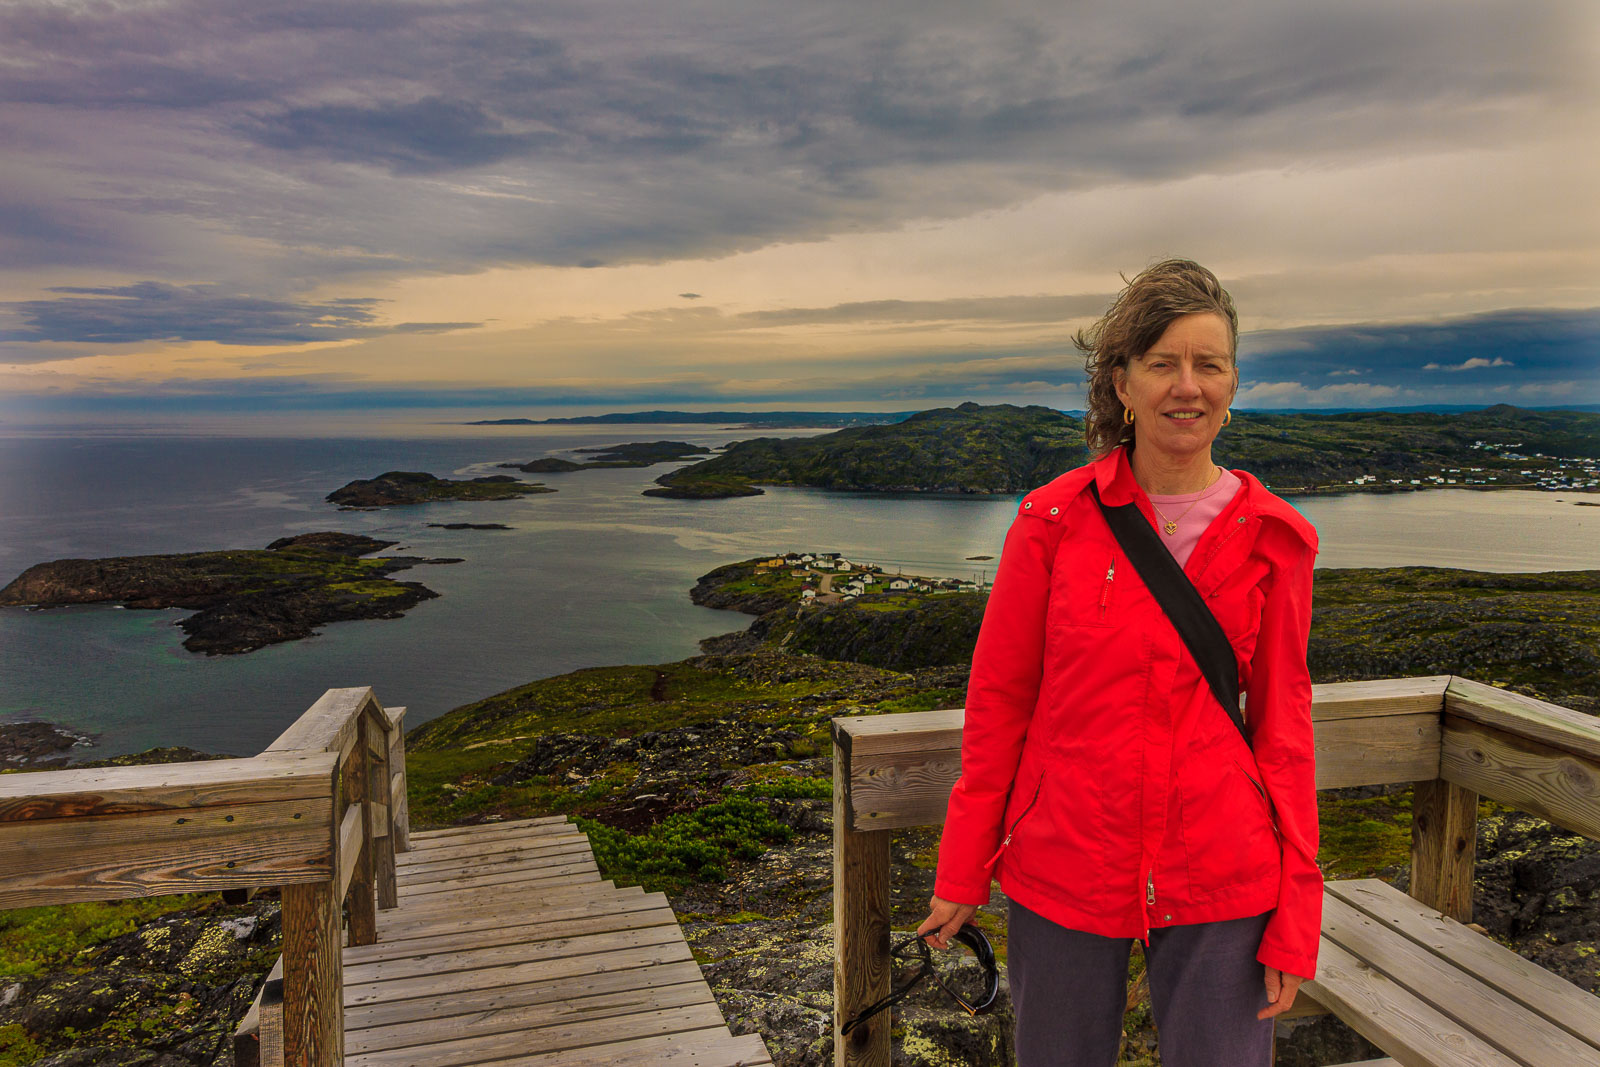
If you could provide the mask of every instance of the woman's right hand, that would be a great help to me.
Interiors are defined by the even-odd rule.
[[[929,931],[936,931],[927,940],[931,946],[942,950],[950,948],[950,939],[977,913],[978,905],[961,904],[945,900],[935,895],[930,900],[930,915],[916,930],[918,937]]]

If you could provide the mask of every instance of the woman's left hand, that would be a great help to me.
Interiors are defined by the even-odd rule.
[[[1265,1020],[1287,1011],[1293,1003],[1298,988],[1304,979],[1299,976],[1284,973],[1275,968],[1265,967],[1265,983],[1269,1001],[1269,1005],[1258,1013],[1257,1020]]]

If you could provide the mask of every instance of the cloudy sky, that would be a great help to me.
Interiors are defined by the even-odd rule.
[[[1101,310],[1126,274],[1171,254],[1197,258],[1221,275],[1242,309],[1242,407],[1374,407],[1426,403],[1600,403],[1600,9],[1592,0],[1158,3],[637,0],[8,0],[0,11],[0,400],[3,411],[472,405],[548,414],[647,406],[902,409],[974,400],[1078,406],[1082,372],[1067,337]]]

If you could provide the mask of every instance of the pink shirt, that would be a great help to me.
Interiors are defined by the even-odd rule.
[[[1201,492],[1181,495],[1148,495],[1156,511],[1158,522],[1157,530],[1163,543],[1167,546],[1180,566],[1185,566],[1203,532],[1224,509],[1240,487],[1240,478],[1223,467],[1221,476],[1210,486]],[[1176,532],[1168,535],[1163,519],[1176,521]]]

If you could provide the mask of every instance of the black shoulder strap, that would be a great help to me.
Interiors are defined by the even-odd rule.
[[[1089,489],[1117,540],[1183,640],[1223,709],[1227,712],[1248,745],[1249,739],[1239,707],[1237,660],[1231,643],[1204,599],[1134,503],[1113,507],[1102,502],[1095,482],[1089,482]]]

